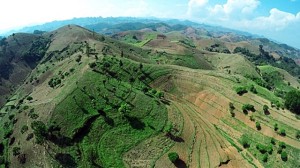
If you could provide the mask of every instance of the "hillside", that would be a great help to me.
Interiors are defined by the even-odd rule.
[[[296,135],[299,133],[300,123],[293,113],[284,108],[284,99],[276,93],[276,89],[287,90],[296,90],[300,83],[289,72],[269,65],[256,66],[256,62],[242,52],[233,53],[235,47],[250,46],[254,53],[264,58],[258,45],[247,42],[225,42],[218,38],[208,39],[209,33],[191,27],[174,30],[174,26],[160,25],[154,30],[150,27],[132,31],[125,30],[109,36],[105,36],[76,25],[68,25],[41,35],[25,34],[16,34],[4,39],[6,50],[16,53],[10,55],[1,48],[4,54],[0,57],[6,65],[25,67],[23,75],[17,76],[18,82],[12,80],[16,70],[9,71],[8,78],[3,77],[3,81],[8,81],[17,88],[6,94],[12,93],[1,109],[2,116],[0,124],[0,167],[159,167],[296,167],[300,165],[300,142]],[[169,155],[173,151],[180,156],[174,162],[170,162]],[[270,89],[266,75],[281,76],[272,78],[274,84]],[[266,59],[261,59],[265,64],[274,63]],[[243,95],[238,92],[239,88],[244,89]],[[4,89],[10,88],[4,85]]]
[[[42,36],[30,34],[21,33],[17,33],[5,38],[1,39],[0,46],[0,92],[1,96],[0,101],[0,106],[2,106],[8,97],[19,85],[23,83],[23,81],[44,55],[45,49],[48,43],[48,39]]]

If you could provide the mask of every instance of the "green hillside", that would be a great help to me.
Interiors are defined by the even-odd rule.
[[[154,28],[173,31],[150,31],[144,29],[120,32],[111,36],[105,36],[75,25],[68,25],[39,36],[27,36],[34,39],[32,45],[20,43],[20,47],[15,48],[16,56],[24,57],[23,50],[30,51],[25,54],[30,59],[26,73],[20,83],[13,89],[1,108],[0,137],[0,167],[158,167],[283,167],[296,167],[300,164],[299,117],[284,107],[286,93],[299,87],[298,79],[285,70],[273,67],[271,63],[263,59],[264,63],[269,65],[257,66],[257,59],[251,59],[244,52],[230,53],[237,47],[234,41],[221,43],[219,39],[208,39],[205,30],[183,29],[175,30],[174,26],[160,24]],[[259,46],[250,45],[258,50]],[[10,90],[5,85],[3,89]],[[9,73],[10,80],[13,73]]]

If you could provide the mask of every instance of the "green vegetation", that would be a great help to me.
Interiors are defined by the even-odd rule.
[[[247,87],[237,87],[235,90],[237,94],[241,96],[242,95],[248,92],[246,88]]]
[[[257,94],[258,93],[255,87],[253,86],[255,85],[251,85],[250,87],[250,91],[255,94]]]
[[[52,77],[48,83],[49,86],[53,88],[60,84],[61,84],[61,79],[57,77],[53,78]]]
[[[298,130],[295,135],[296,138],[299,139],[300,139],[300,130]]]
[[[276,143],[275,139],[273,138],[271,138],[271,144],[275,145]]]
[[[274,131],[277,131],[278,129],[278,124],[276,122],[274,125]]]
[[[28,130],[28,126],[27,125],[24,125],[23,127],[22,125],[21,132],[23,134]]]
[[[245,134],[243,134],[240,140],[242,145],[243,145],[244,148],[249,148],[250,146],[250,142],[249,137]]]
[[[145,139],[162,132],[165,128],[167,119],[166,109],[161,99],[165,96],[162,92],[150,87],[148,83],[159,77],[168,73],[168,69],[162,69],[144,64],[141,68],[140,64],[130,61],[126,59],[122,59],[121,64],[119,59],[110,56],[106,56],[100,61],[95,63],[85,75],[78,83],[72,92],[59,104],[55,107],[50,123],[57,123],[56,126],[60,128],[59,135],[67,141],[57,141],[56,139],[48,139],[60,146],[66,146],[78,142],[84,157],[82,162],[77,161],[78,164],[92,165],[94,161],[105,167],[123,167],[123,154]],[[92,155],[96,155],[100,158],[101,162],[89,159]],[[75,145],[72,149],[77,150]],[[75,159],[75,154],[71,156]],[[90,152],[95,150],[94,154]]]
[[[262,161],[265,162],[269,161],[268,160],[268,155],[265,153],[263,156],[263,157]]]
[[[19,147],[14,147],[12,151],[13,151],[13,155],[16,156],[20,154],[20,152],[21,148]]]
[[[36,143],[38,144],[42,144],[44,141],[47,134],[47,129],[45,124],[41,121],[33,121],[31,124],[31,128],[33,129],[36,139]]]
[[[174,163],[179,159],[179,155],[175,152],[170,152],[172,153],[168,153],[168,157],[171,162]]]
[[[242,111],[246,114],[248,114],[248,111],[250,111],[254,112],[255,110],[254,106],[250,104],[244,104],[242,107]]]
[[[286,136],[286,132],[285,129],[281,128],[279,131],[279,134],[282,136]]]
[[[298,115],[300,114],[300,92],[295,90],[291,91],[286,94],[285,100],[285,104],[286,108],[290,110]]]
[[[281,158],[283,161],[287,161],[288,159],[288,155],[286,151],[282,151],[284,152],[281,152]]]
[[[235,116],[234,110],[235,108],[232,102],[230,102],[229,105],[229,110],[232,117],[236,117]]]
[[[26,99],[29,101],[33,100],[34,99],[30,96],[29,95]]]
[[[35,36],[49,36],[52,42],[47,45],[48,49],[41,48],[46,54],[41,60],[29,66],[32,70],[19,89],[11,85],[11,91],[17,90],[13,96],[5,96],[5,104],[1,110],[0,149],[0,167],[22,167],[28,157],[30,161],[23,166],[33,166],[41,163],[55,167],[164,167],[165,157],[179,167],[189,166],[202,167],[224,167],[229,161],[230,156],[236,156],[236,166],[289,167],[297,167],[299,156],[298,142],[295,138],[300,138],[300,133],[294,125],[297,121],[283,110],[283,97],[298,84],[295,80],[284,71],[264,64],[274,61],[272,56],[265,51],[262,46],[258,48],[241,37],[233,40],[234,35],[226,34],[226,38],[233,42],[222,43],[224,35],[215,40],[216,34],[209,35],[207,31],[195,31],[191,28],[184,27],[181,32],[157,33],[171,30],[181,25],[168,26],[163,24],[155,25],[148,30],[121,32],[105,38],[94,31],[88,31],[76,26],[68,26],[56,31]],[[253,51],[259,51],[259,54],[253,54],[246,50],[234,51],[246,53],[246,57],[236,54],[230,54],[229,47],[242,45],[249,47]],[[33,39],[17,44],[17,34],[10,39],[20,47],[33,43]],[[0,92],[5,89],[7,79],[3,80],[0,70]],[[242,109],[246,115],[250,111],[256,112],[247,117],[237,113]],[[3,41],[8,50],[19,52]],[[233,146],[238,150],[221,150]],[[283,58],[278,58],[275,64],[281,64]],[[38,152],[27,152],[35,146]],[[213,52],[200,51],[206,47]],[[274,125],[275,132],[267,132]],[[287,137],[271,136],[276,133]],[[283,138],[287,144],[277,141]],[[28,60],[35,58],[27,54]],[[297,102],[295,97],[289,102]],[[280,161],[279,153],[285,162]],[[114,39],[130,43],[129,45]],[[0,45],[0,54],[4,48]],[[273,54],[281,56],[279,51]],[[45,151],[47,155],[38,155]],[[272,50],[272,46],[268,46],[268,50]],[[252,129],[255,121],[256,129]],[[252,64],[246,58],[256,63]],[[264,131],[259,131],[263,125]],[[176,149],[177,153],[169,150]],[[2,67],[0,55],[0,68]],[[226,113],[227,107],[230,113]],[[269,100],[271,104],[266,105]],[[17,59],[18,54],[14,53]],[[13,79],[18,78],[12,75]],[[184,34],[189,34],[189,38]]]
[[[261,130],[261,126],[259,122],[257,122],[255,123],[257,130]]]
[[[263,110],[265,114],[268,114],[269,112],[269,107],[267,105],[263,105]]]
[[[247,49],[246,48],[238,47],[235,48],[233,53],[240,53],[244,55],[252,62],[257,65],[266,65],[264,64],[270,65],[283,69],[296,76],[300,74],[300,69],[293,59],[285,57],[282,58],[281,61],[276,61],[270,54],[270,53],[264,50],[262,45],[260,45],[259,48],[259,55],[257,55],[251,52]]]

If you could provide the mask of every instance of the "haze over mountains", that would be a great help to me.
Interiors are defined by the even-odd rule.
[[[300,51],[292,47],[246,33],[187,21],[134,18],[124,17],[120,18],[82,18],[53,22],[38,26],[25,28],[19,33],[14,33],[0,40],[0,96],[1,113],[0,132],[0,167],[165,167],[298,167],[300,163],[300,124],[299,120],[300,108],[299,95],[300,82]]]

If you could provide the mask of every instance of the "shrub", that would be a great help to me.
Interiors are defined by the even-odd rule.
[[[21,154],[18,156],[18,160],[20,164],[25,164],[26,162],[26,155],[25,154]]]
[[[31,133],[27,135],[26,140],[28,141],[32,139],[34,135],[35,134]]]
[[[275,145],[276,143],[274,138],[272,136],[271,140],[271,144]]]
[[[29,101],[30,101],[34,99],[30,96],[28,96],[27,99]]]
[[[279,142],[279,147],[284,148],[286,148],[286,144],[283,142]]]
[[[268,160],[268,155],[265,153],[263,156],[263,157],[262,161],[265,162],[269,161]]]
[[[13,150],[13,155],[16,156],[20,154],[20,147],[14,147]]]
[[[256,122],[256,126],[257,130],[261,130],[261,126],[259,122]]]
[[[38,144],[42,144],[44,141],[47,134],[47,129],[45,124],[41,121],[35,121],[31,123],[31,127],[33,130],[36,137],[36,140]]]
[[[23,134],[28,130],[28,126],[27,125],[23,125],[21,129],[21,133]]]
[[[235,109],[235,108],[232,102],[229,103],[229,108],[233,110]]]
[[[231,117],[235,117],[235,113],[232,111],[230,111]]]
[[[255,120],[255,119],[253,115],[251,115],[250,118],[250,120],[254,122]]]
[[[298,139],[300,139],[300,133],[299,129],[296,133],[295,137]]]
[[[285,129],[280,129],[279,134],[282,136],[286,136],[286,132]]]
[[[9,115],[9,120],[11,120],[16,116],[12,114],[13,115]]]
[[[270,112],[269,111],[269,107],[266,105],[263,106],[263,111],[266,113]]]
[[[241,96],[242,95],[248,92],[246,88],[244,87],[237,87],[239,88],[235,88],[237,89],[235,90],[237,94]]]
[[[242,144],[244,148],[249,148],[250,146],[249,138],[247,136],[243,135],[241,138],[241,144]]]
[[[172,152],[168,154],[168,156],[169,160],[173,163],[177,161],[179,159],[179,155],[175,152]]]
[[[248,111],[255,111],[255,109],[253,105],[249,104],[244,104],[242,107],[243,112],[246,113]]]
[[[282,147],[279,147],[277,151],[277,153],[281,154],[283,149]]]
[[[251,85],[250,87],[250,91],[255,94],[257,94],[257,91],[255,87],[253,86],[255,85]]]
[[[265,146],[267,145],[257,144],[256,146],[257,150],[258,150],[263,154],[265,154],[267,151],[270,155],[271,153],[272,155],[273,149],[271,145]]]
[[[159,98],[163,98],[164,96],[164,92],[158,91],[157,91],[155,95],[155,96]]]
[[[278,129],[278,124],[276,122],[274,125],[274,130],[277,131]]]
[[[95,62],[91,63],[89,63],[90,68],[93,68],[97,66]]]
[[[285,152],[287,151],[282,151],[281,154],[281,158],[283,161],[287,161],[288,157],[287,153]]]

